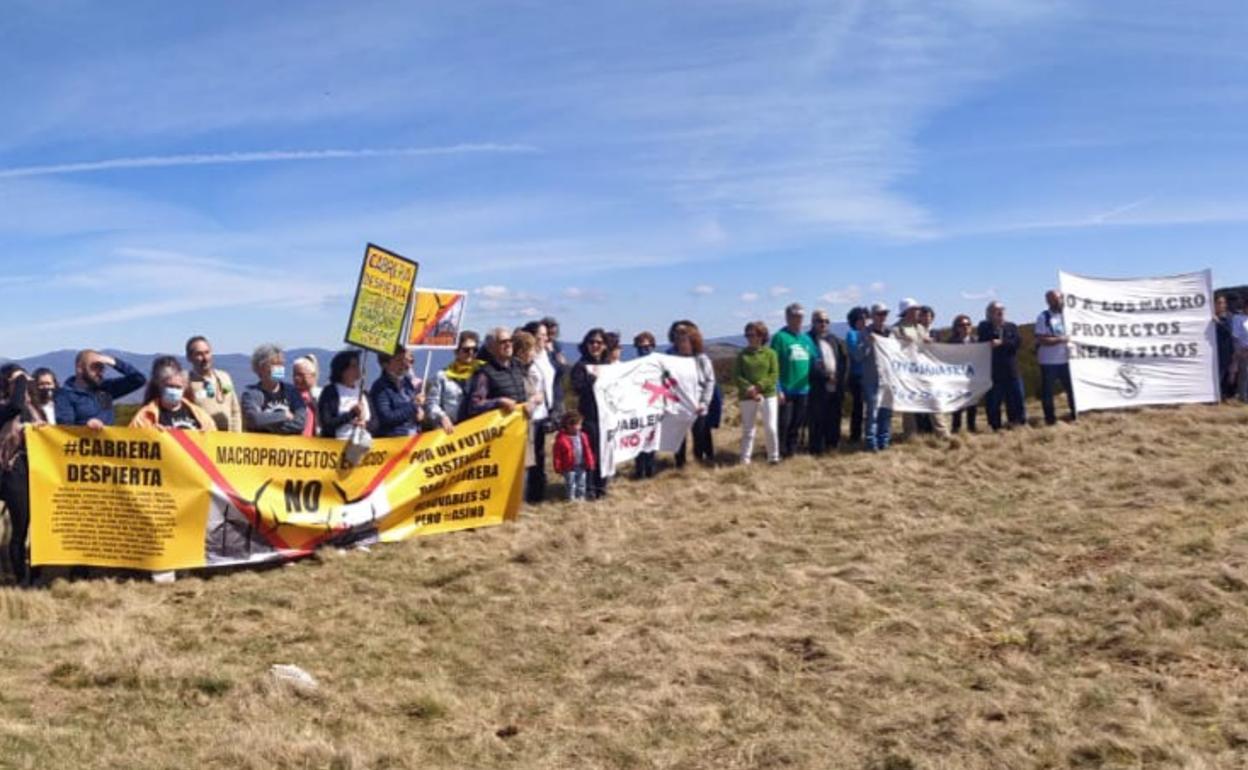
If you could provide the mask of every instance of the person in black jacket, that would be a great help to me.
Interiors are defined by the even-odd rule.
[[[583,417],[582,430],[586,433],[595,452],[599,452],[601,446],[599,417],[594,389],[598,367],[608,364],[606,334],[602,328],[593,328],[586,333],[580,346],[581,359],[573,366],[570,377],[571,385],[578,399],[578,408]],[[588,484],[587,497],[592,500],[606,496],[607,480],[601,473],[601,463],[596,463]]]
[[[412,436],[419,433],[424,414],[424,396],[418,382],[410,373],[413,360],[412,353],[400,344],[392,355],[378,353],[377,358],[382,368],[382,375],[375,380],[369,392],[372,408],[377,418],[376,437],[395,437]]]
[[[518,407],[525,409],[528,399],[525,383],[525,371],[514,362],[512,332],[503,326],[492,331],[487,340],[487,351],[484,363],[473,376],[470,382],[468,394],[468,415],[473,416],[498,408],[506,415]]]
[[[988,422],[994,431],[1001,429],[1001,407],[1004,402],[1009,423],[1013,426],[1024,425],[1026,421],[1024,397],[1024,386],[1018,361],[1018,354],[1021,344],[1021,337],[1017,326],[1005,320],[1005,308],[1002,303],[994,301],[986,308],[986,319],[980,322],[977,329],[978,342],[992,342],[992,388],[987,395],[986,408]]]
[[[814,361],[811,371],[811,385],[808,420],[809,432],[808,441],[811,454],[822,454],[830,448],[835,449],[840,445],[842,408],[849,369],[848,350],[844,341],[830,332],[830,318],[826,310],[816,309],[812,314],[812,326],[809,334],[819,351],[819,357]]]
[[[328,438],[347,439],[355,427],[366,427],[370,418],[370,413],[367,396],[364,392],[360,367],[360,352],[353,350],[342,350],[334,355],[330,363],[330,382],[322,389],[317,405],[317,422],[322,437]]]
[[[30,520],[29,479],[23,424],[41,425],[45,423],[42,413],[30,400],[28,375],[19,365],[10,363],[0,367],[0,497],[8,511],[11,525],[8,553],[11,565],[19,585],[29,585],[30,573],[26,552],[26,543]]]
[[[75,361],[75,373],[54,396],[56,424],[64,426],[85,426],[95,429],[113,425],[115,418],[113,405],[115,400],[142,388],[148,380],[142,373],[125,362],[94,350],[87,349],[79,352]],[[111,366],[120,376],[105,379],[105,372]]]
[[[1232,315],[1228,306],[1228,299],[1226,295],[1218,295],[1215,299],[1215,324],[1217,357],[1221,395],[1224,400],[1232,398],[1235,394],[1235,386],[1236,382],[1234,362],[1235,348],[1231,323]]]

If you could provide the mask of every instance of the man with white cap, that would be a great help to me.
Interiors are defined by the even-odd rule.
[[[894,335],[904,343],[925,345],[932,342],[930,329],[920,321],[920,316],[924,308],[913,298],[906,298],[900,301],[899,312],[901,318],[894,328]],[[942,413],[930,413],[929,417],[933,431],[940,437],[949,436],[948,421]],[[917,433],[919,414],[903,413],[903,430],[905,438],[909,439]]]
[[[862,365],[862,387],[865,412],[863,441],[865,450],[877,452],[888,448],[890,442],[892,412],[891,408],[881,406],[879,382],[874,338],[878,336],[886,337],[891,336],[891,331],[887,325],[889,311],[886,305],[875,303],[870,310],[870,322],[860,332],[857,343],[850,351],[851,358]]]

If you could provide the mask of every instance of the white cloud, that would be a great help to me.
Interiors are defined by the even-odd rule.
[[[744,302],[751,303],[757,301],[759,298],[759,294],[755,292],[745,292],[740,295],[740,300]]]
[[[473,290],[473,293],[490,300],[498,300],[507,297],[510,293],[507,287],[499,285],[485,285]]]
[[[689,291],[696,296],[708,296],[714,293],[714,287],[706,284],[698,284]]]
[[[997,291],[995,287],[990,287],[981,291],[976,291],[964,290],[960,292],[960,296],[965,300],[975,301],[976,300],[988,300],[997,298]]]
[[[381,148],[255,151],[116,158],[95,161],[0,168],[0,178],[9,178],[56,175],[114,170],[209,165],[220,165],[306,161],[447,155],[477,153],[502,153],[535,152],[536,148],[527,145],[507,144],[459,144],[439,147],[410,148]]]
[[[567,287],[560,293],[563,299],[575,302],[601,302],[606,300],[607,296],[604,291],[596,289],[587,289],[579,287]]]
[[[86,327],[193,312],[230,308],[265,309],[317,308],[324,305],[328,299],[340,296],[341,286],[331,282],[302,278],[285,271],[228,262],[222,260],[153,249],[123,248],[116,250],[111,259],[99,266],[52,277],[50,283],[112,295],[123,295],[127,298],[111,309],[98,310],[31,324],[28,329],[36,331]]]
[[[842,289],[835,289],[827,292],[820,296],[821,301],[834,305],[845,305],[857,303],[862,297],[862,292],[860,287],[856,285],[850,285]]]
[[[778,298],[791,293],[791,289],[787,287],[779,285],[774,285],[767,291],[772,298]]]
[[[868,288],[872,293],[877,294],[885,292],[887,288],[886,283],[882,281],[871,282]]]

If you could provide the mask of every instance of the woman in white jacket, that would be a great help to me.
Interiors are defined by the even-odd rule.
[[[716,381],[713,363],[704,350],[703,338],[697,326],[689,322],[676,325],[671,336],[676,356],[694,356],[697,368],[698,390],[696,397],[697,418],[692,428],[693,440],[693,452],[695,459],[709,464],[714,462],[713,430],[707,418],[713,400]],[[676,467],[684,467],[686,456],[686,443],[684,441],[676,454]]]

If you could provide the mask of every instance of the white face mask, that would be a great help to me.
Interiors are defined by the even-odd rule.
[[[181,387],[173,386],[167,386],[162,389],[162,394],[161,399],[164,406],[172,409],[182,402],[183,390]]]
[[[276,365],[271,367],[270,375],[272,380],[280,381],[285,379],[286,375],[286,369],[284,365]]]

